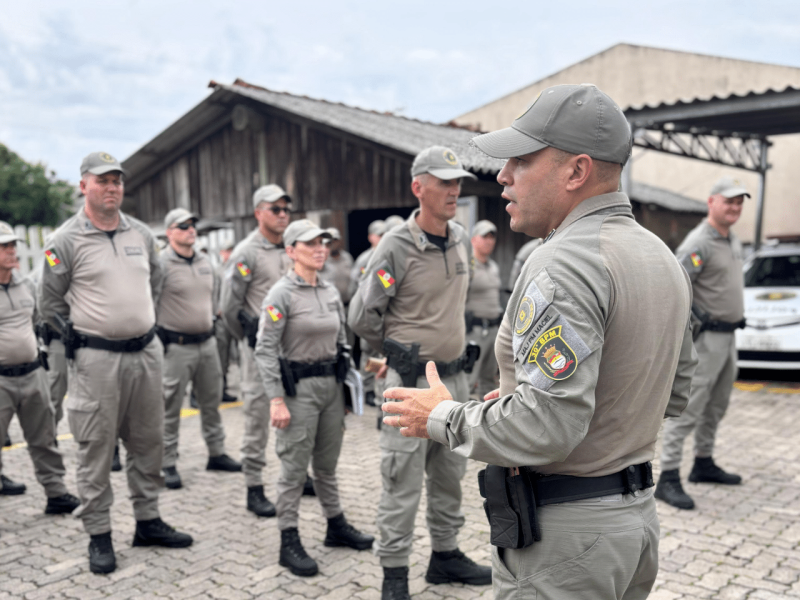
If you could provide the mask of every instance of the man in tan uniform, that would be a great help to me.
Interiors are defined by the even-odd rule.
[[[480,354],[468,378],[470,393],[476,392],[479,399],[497,387],[497,362],[493,351],[499,325],[502,320],[503,312],[500,302],[500,293],[501,283],[499,267],[490,257],[496,242],[496,226],[488,220],[481,220],[474,225],[471,240],[473,252],[473,275],[468,293],[466,305],[467,339],[480,346]]]
[[[212,265],[205,255],[194,251],[196,216],[181,207],[168,212],[164,222],[169,245],[160,255],[161,268],[164,274],[164,283],[156,307],[157,332],[164,346],[164,362],[163,385],[165,413],[164,422],[164,457],[162,465],[167,489],[182,488],[182,481],[176,468],[180,422],[180,412],[187,386],[190,381],[200,410],[202,432],[209,454],[206,470],[240,472],[242,465],[223,452],[225,435],[219,410],[223,380],[213,325],[213,303],[214,275]]]
[[[688,277],[663,242],[635,222],[627,196],[617,192],[622,166],[630,156],[632,134],[620,108],[594,85],[561,85],[545,89],[510,128],[474,138],[477,147],[491,156],[509,159],[499,175],[513,230],[546,240],[527,260],[511,298],[496,343],[501,388],[486,402],[453,403],[431,364],[427,365],[431,390],[386,390],[385,398],[405,401],[383,404],[388,425],[403,427],[403,436],[431,437],[460,455],[490,463],[481,475],[481,490],[491,525],[494,598],[551,600],[568,598],[639,599],[648,595],[657,575],[659,531],[650,466],[663,417],[677,415],[687,403],[691,374],[696,363],[689,326],[691,293]]]
[[[259,226],[235,247],[222,285],[221,302],[222,315],[228,328],[239,341],[241,377],[240,397],[244,402],[245,426],[241,449],[242,468],[247,488],[247,509],[259,516],[266,517],[275,516],[275,506],[265,497],[263,489],[262,471],[266,464],[266,449],[269,431],[269,401],[255,361],[254,354],[259,316],[263,300],[270,289],[287,271],[291,265],[283,246],[282,235],[290,220],[290,198],[280,186],[272,184],[259,188],[253,195],[254,214]]]
[[[110,509],[114,498],[109,477],[117,437],[127,447],[126,470],[137,525],[133,546],[156,545],[185,548],[193,543],[191,536],[176,531],[159,518],[158,497],[163,480],[160,474],[163,451],[162,346],[155,336],[155,314],[153,298],[158,295],[163,281],[155,238],[146,225],[120,212],[124,189],[122,169],[118,161],[108,154],[96,151],[82,161],[80,188],[86,199],[83,207],[55,231],[46,245],[46,260],[38,290],[43,318],[62,332],[69,362],[67,412],[70,428],[79,447],[77,479],[81,505],[75,514],[80,516],[91,539],[89,546],[90,568],[95,573],[109,573],[117,567],[111,539]],[[57,317],[71,320],[67,327]]]
[[[34,326],[38,318],[36,307],[34,284],[21,276],[17,270],[16,242],[20,241],[9,224],[0,221],[0,434],[4,438],[12,417],[16,414],[24,434],[37,479],[47,494],[46,514],[72,513],[79,506],[79,500],[68,492],[63,480],[65,473],[62,457],[56,446],[55,422],[45,373],[41,366]],[[18,495],[25,492],[27,486],[13,481],[2,474],[2,455],[0,451],[0,495]]]
[[[473,178],[450,149],[438,145],[419,152],[412,165],[412,191],[421,203],[405,223],[386,233],[373,253],[357,293],[350,305],[349,320],[351,328],[377,351],[383,350],[388,364],[377,377],[386,376],[386,387],[399,386],[404,379],[409,386],[425,387],[424,361],[435,361],[443,371],[443,381],[458,402],[468,401],[464,354],[466,343],[463,317],[470,277],[471,249],[465,230],[454,220],[461,178]],[[408,568],[415,518],[424,482],[427,488],[427,521],[433,552],[425,578],[432,583],[459,582],[485,586],[491,582],[490,569],[473,562],[458,549],[457,535],[465,520],[461,508],[461,484],[467,461],[438,443],[404,438],[393,428],[382,428],[380,442],[383,489],[378,510],[379,541],[376,552],[384,569],[383,599],[408,598]]]
[[[220,263],[216,270],[214,294],[214,302],[216,318],[214,324],[215,334],[223,377],[223,389],[222,402],[234,402],[238,399],[228,392],[227,377],[231,359],[231,344],[234,339],[223,318],[220,306],[220,299],[222,283],[229,264],[229,260],[235,245],[231,242],[220,250],[219,255]]]
[[[332,227],[325,230],[331,235],[331,239],[327,243],[329,254],[324,267],[319,273],[320,277],[333,284],[341,296],[343,302],[346,308],[349,303],[351,296],[350,290],[351,272],[354,262],[352,255],[343,248],[341,234],[337,228]]]
[[[723,471],[714,463],[713,452],[717,428],[726,411],[737,372],[734,330],[744,326],[744,283],[742,246],[730,228],[739,219],[744,201],[750,194],[740,182],[724,177],[713,186],[708,201],[708,217],[690,232],[676,251],[676,256],[687,272],[692,282],[695,323],[695,347],[700,361],[693,378],[689,404],[680,418],[668,421],[664,426],[661,462],[661,474],[655,494],[657,498],[681,509],[693,509],[694,501],[682,488],[679,472],[685,438],[694,430],[694,464],[688,481],[736,485],[741,483],[741,476]]]

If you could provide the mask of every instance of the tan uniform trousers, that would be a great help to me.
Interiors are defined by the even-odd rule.
[[[542,540],[520,550],[492,548],[492,563],[493,593],[496,600],[635,600],[647,598],[656,578],[658,570],[658,547],[660,531],[653,492],[651,488],[635,495],[618,495],[537,507],[540,520]]]
[[[411,552],[415,520],[424,481],[427,493],[427,508],[426,519],[431,538],[432,550],[438,552],[454,550],[458,547],[457,535],[465,520],[461,508],[462,495],[461,482],[466,470],[467,459],[452,452],[443,445],[431,440],[403,437],[398,429],[383,425],[380,435],[382,491],[378,509],[377,522],[380,538],[375,551],[383,567],[400,567],[408,565]],[[454,399],[464,401],[467,397],[466,374],[462,372],[454,376],[443,378],[443,382]],[[395,370],[389,368],[383,389],[402,386],[401,378]],[[417,387],[421,389],[429,388],[425,376],[418,378]]]
[[[120,353],[87,348],[77,349],[75,359],[70,361],[68,373],[67,417],[71,431],[78,446],[77,486],[82,505],[73,514],[82,518],[86,532],[93,535],[111,531],[110,508],[113,502],[113,493],[110,481],[110,471],[117,437],[122,440],[127,451],[125,469],[136,521],[158,518],[158,495],[165,482],[160,474],[163,455],[163,422],[162,371],[163,349],[159,339],[155,338],[143,351],[132,353]]]
[[[241,379],[240,390],[240,398],[244,403],[245,430],[243,434],[241,449],[241,461],[247,487],[263,485],[262,471],[266,466],[266,449],[268,441],[270,422],[270,400],[267,396],[264,385],[258,372],[253,350],[244,338],[239,344]]]
[[[200,344],[169,344],[166,348],[164,356],[163,379],[164,414],[164,450],[163,467],[174,467],[178,458],[178,447],[180,423],[180,413],[188,384],[191,380],[193,389],[200,411],[202,434],[210,456],[218,456],[224,453],[224,442],[225,436],[219,411],[219,406],[222,395],[222,376],[216,339],[212,337]]]
[[[332,518],[342,513],[339,497],[338,485],[335,472],[343,440],[345,408],[342,387],[332,376],[303,378],[296,384],[297,396],[284,398],[291,415],[290,425],[283,429],[276,429],[276,453],[281,461],[281,471],[277,484],[276,506],[279,530],[297,527],[300,502],[310,460],[314,474],[314,488],[325,518]]]
[[[495,354],[494,348],[499,326],[492,326],[485,330],[480,326],[475,326],[467,335],[467,340],[472,341],[480,346],[480,355],[468,377],[468,384],[470,392],[476,394],[478,398],[482,400],[484,395],[498,388],[499,382],[498,366]]]
[[[65,473],[62,457],[56,446],[55,424],[45,370],[40,368],[23,376],[15,377],[0,376],[0,432],[4,437],[14,413],[16,413],[26,441],[37,479],[44,488],[48,499],[68,493],[63,481]],[[0,452],[0,473],[2,473],[2,452]]]
[[[728,407],[733,384],[737,375],[735,337],[733,333],[705,331],[695,340],[695,347],[699,361],[691,385],[691,391],[687,407],[679,417],[667,419],[664,424],[661,463],[662,471],[680,468],[685,438],[694,430],[694,452],[696,457],[709,457],[713,455],[714,446],[717,429]]]
[[[53,339],[48,347],[48,356],[49,370],[46,372],[50,391],[50,396],[54,411],[54,415],[56,427],[63,417],[63,404],[67,389],[67,363],[65,355],[65,348],[61,340]]]
[[[218,318],[214,324],[214,331],[218,352],[222,375],[226,378],[230,362],[230,350],[233,337],[229,329],[226,327],[222,318]]]

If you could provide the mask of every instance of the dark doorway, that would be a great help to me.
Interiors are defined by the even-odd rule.
[[[398,215],[406,219],[414,209],[414,207],[401,207],[399,208],[354,210],[347,215],[348,235],[348,244],[350,253],[356,257],[369,248],[369,242],[367,238],[369,225],[373,220],[384,219],[392,215]]]

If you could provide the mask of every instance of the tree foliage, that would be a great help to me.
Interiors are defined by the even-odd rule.
[[[48,173],[43,164],[30,164],[4,145],[0,143],[0,219],[13,225],[38,225],[57,226],[70,211],[73,203],[74,187],[66,181],[56,179],[54,170]]]

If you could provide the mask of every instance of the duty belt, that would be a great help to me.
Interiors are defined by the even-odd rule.
[[[436,362],[436,367],[439,377],[445,377],[452,376],[464,371],[466,363],[466,358],[463,356],[451,362],[445,363]],[[426,375],[426,369],[427,361],[425,362],[418,362],[416,371],[417,378]]]
[[[84,347],[120,353],[132,353],[142,351],[155,337],[156,328],[154,327],[145,334],[140,337],[122,340],[111,340],[99,337],[82,334],[78,334],[78,343],[75,348],[80,348]]]
[[[498,325],[502,322],[503,316],[502,314],[494,319],[488,319],[476,317],[473,316],[471,320],[468,324],[468,329],[471,329],[477,326],[481,326],[484,330]]]
[[[0,376],[11,377],[18,377],[26,375],[43,365],[38,357],[37,360],[27,363],[8,366],[4,366],[0,365]]]
[[[745,327],[745,318],[737,322],[730,322],[709,320],[703,323],[701,331],[728,332],[732,332],[738,329]]]
[[[165,345],[170,344],[187,345],[203,343],[214,335],[214,330],[198,334],[190,334],[178,332],[166,329],[162,327],[157,328],[159,337]]]
[[[329,360],[312,363],[306,363],[289,361],[289,365],[295,381],[306,378],[313,377],[336,376],[336,360]]]
[[[604,476],[594,477],[581,477],[562,475],[552,475],[544,476],[536,474],[533,467],[522,467],[532,475],[531,479],[533,491],[537,506],[555,504],[616,494],[627,494],[652,487],[654,483],[652,475],[652,466],[650,461],[636,465],[631,465],[621,471]]]

